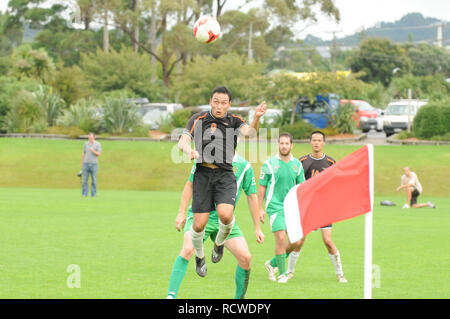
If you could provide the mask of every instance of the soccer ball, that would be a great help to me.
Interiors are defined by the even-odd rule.
[[[220,35],[220,26],[216,19],[212,17],[201,17],[195,22],[193,30],[194,35],[197,40],[203,43],[208,43],[206,44],[212,43],[218,39]]]

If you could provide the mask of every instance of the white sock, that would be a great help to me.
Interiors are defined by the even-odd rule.
[[[190,231],[192,242],[195,252],[196,256],[200,258],[203,258],[204,256],[203,237],[204,237],[205,230],[204,230],[200,232],[196,232],[192,226]]]
[[[341,263],[339,251],[337,251],[336,255],[330,254],[328,254],[329,257],[332,262],[336,272],[336,275],[343,275],[342,265]]]
[[[226,225],[224,224],[219,220],[219,230],[215,240],[216,245],[219,246],[223,245],[227,238],[231,232],[233,228],[235,221],[235,219],[233,215],[233,219],[230,223]]]
[[[288,259],[287,272],[294,273],[296,264],[298,260],[300,253],[301,252],[298,252],[292,251],[289,255]]]

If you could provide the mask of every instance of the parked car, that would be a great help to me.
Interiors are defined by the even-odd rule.
[[[370,131],[370,129],[376,129],[377,125],[377,121],[378,113],[375,108],[371,106],[368,102],[361,100],[350,100],[342,99],[340,102],[341,106],[347,104],[351,104],[355,110],[355,114],[354,119],[357,124],[357,127],[361,129],[364,134]]]
[[[301,115],[302,119],[306,122],[313,124],[316,128],[325,128],[331,124],[333,115],[339,106],[339,97],[334,94],[329,94],[325,96],[318,95],[313,103],[306,97],[300,97],[297,102],[297,110]]]
[[[151,127],[149,128],[153,130],[159,128],[161,122],[176,111],[181,109],[184,107],[180,104],[170,103],[144,103],[139,105],[139,111],[143,117],[143,122]]]
[[[395,133],[408,129],[408,122],[412,124],[414,117],[421,106],[428,104],[426,100],[397,100],[397,101],[393,101],[388,104],[383,120],[383,129],[387,137],[388,137]]]
[[[384,121],[385,110],[379,108],[375,110],[377,110],[378,116],[376,119],[377,120],[376,129],[377,132],[381,132],[383,131],[383,127]]]

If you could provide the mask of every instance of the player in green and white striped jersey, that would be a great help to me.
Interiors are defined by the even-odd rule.
[[[193,216],[192,207],[189,207],[187,219],[186,216],[186,210],[192,196],[193,188],[193,177],[196,169],[196,165],[194,162],[189,179],[185,185],[182,196],[179,211],[175,221],[175,226],[178,231],[184,230],[184,239],[182,249],[173,266],[169,285],[167,299],[175,299],[187,270],[188,263],[194,252],[190,231],[193,221]],[[242,190],[246,193],[249,207],[252,217],[254,225],[256,239],[258,243],[264,242],[264,236],[261,230],[259,222],[259,211],[254,173],[253,169],[249,162],[239,155],[235,154],[232,164],[237,184],[236,205],[238,201]],[[236,257],[238,264],[236,268],[235,277],[236,288],[235,299],[244,299],[249,280],[251,256],[245,239],[237,223],[235,223],[232,230],[225,243],[225,247]],[[219,230],[219,219],[216,211],[211,211],[205,230],[204,241],[209,237],[214,242],[216,236]]]
[[[265,266],[269,273],[269,280],[285,283],[289,279],[286,267],[286,256],[296,247],[294,243],[287,243],[286,227],[283,203],[286,196],[292,187],[305,181],[304,171],[301,162],[292,155],[293,142],[292,135],[288,133],[282,133],[279,137],[279,153],[275,156],[265,161],[262,168],[259,182],[258,197],[262,220],[264,220],[265,212],[263,206],[269,216],[271,230],[275,237],[275,257],[265,263]],[[280,274],[277,280],[276,273],[277,269],[275,266],[276,263]],[[265,198],[265,206],[262,205]],[[290,273],[293,272],[290,268]]]

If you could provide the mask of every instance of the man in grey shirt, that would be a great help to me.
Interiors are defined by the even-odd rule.
[[[96,141],[95,140],[94,132],[93,134],[92,132],[88,134],[88,141],[84,145],[82,156],[82,195],[87,198],[88,194],[88,183],[89,175],[91,175],[91,196],[95,198],[97,191],[97,182],[98,162],[98,158],[101,154],[101,144]]]

